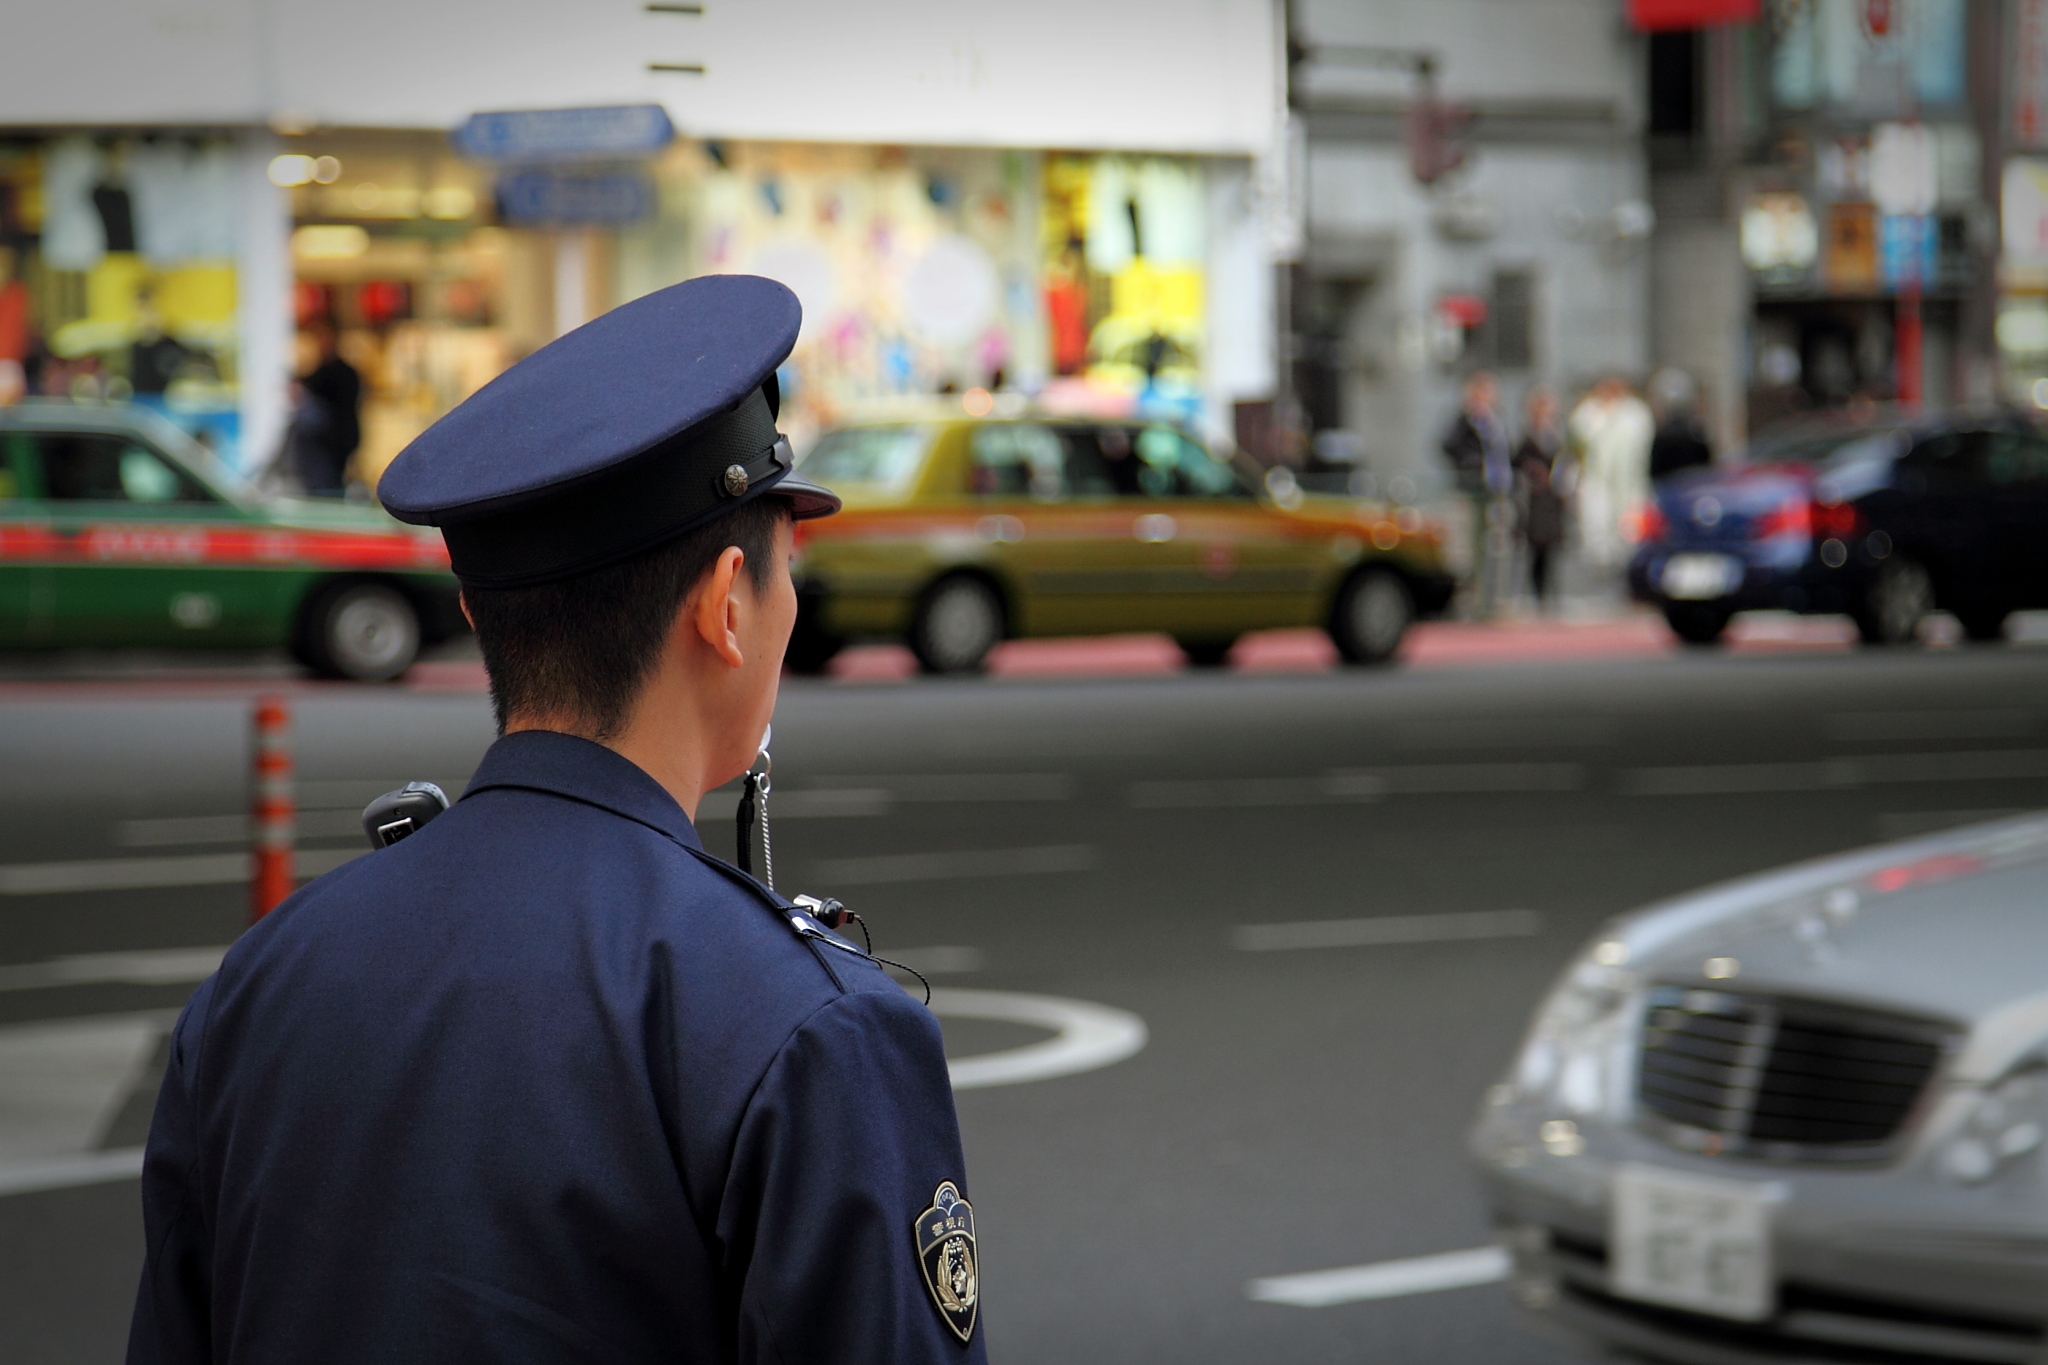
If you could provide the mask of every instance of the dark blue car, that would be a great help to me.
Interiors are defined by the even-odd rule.
[[[2006,617],[2015,610],[2048,606],[2048,436],[2018,413],[1997,412],[1814,430],[1759,447],[1751,461],[1684,472],[1657,485],[1629,576],[1633,596],[1660,606],[1673,630],[1688,643],[1718,642],[1735,612],[1754,609],[1850,615],[1867,644],[1900,644],[1915,640],[1921,621],[1935,609],[1952,612],[1970,640],[2002,639]]]

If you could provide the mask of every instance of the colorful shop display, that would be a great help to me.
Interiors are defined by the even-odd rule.
[[[1106,414],[1115,411],[1191,419],[1199,407],[1204,334],[1204,204],[1202,174],[1199,165],[1182,159],[1055,155],[1045,159],[1041,240],[1044,306],[1053,379],[1044,397],[1053,406]]]
[[[234,465],[243,463],[237,402],[237,150],[230,141],[175,137],[102,141],[71,136],[0,148],[0,402],[15,388],[32,395],[132,402],[166,415]]]

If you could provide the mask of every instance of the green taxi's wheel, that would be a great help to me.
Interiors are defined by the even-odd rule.
[[[1666,605],[1664,612],[1667,623],[1675,634],[1688,645],[1703,647],[1715,646],[1722,643],[1733,614],[1725,608],[1701,603],[1671,603]]]
[[[1228,663],[1230,654],[1236,642],[1234,638],[1218,640],[1213,639],[1195,640],[1180,639],[1176,641],[1186,656],[1190,666],[1204,669],[1225,667]]]
[[[957,574],[937,581],[921,598],[913,615],[908,642],[924,671],[941,675],[977,671],[1004,634],[1004,607],[994,587],[982,578]]]
[[[1342,658],[1350,664],[1380,664],[1392,660],[1415,617],[1413,598],[1404,580],[1392,570],[1374,567],[1362,570],[1348,579],[1338,594],[1328,631]]]
[[[324,676],[361,681],[386,681],[401,675],[416,659],[422,639],[418,611],[402,593],[380,582],[341,583],[320,593],[307,604],[298,653],[316,672]]]
[[[1977,606],[1954,609],[1966,640],[1979,643],[2002,642],[2005,638],[2005,623],[2009,612],[2003,608]]]
[[[1934,587],[1930,576],[1924,568],[1910,560],[1895,558],[1887,562],[1872,581],[1864,601],[1854,616],[1861,642],[1871,645],[1905,645],[1917,642],[1920,625],[1936,606]]]

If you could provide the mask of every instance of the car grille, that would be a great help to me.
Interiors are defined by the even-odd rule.
[[[1641,1041],[1638,1100],[1645,1124],[1678,1146],[1711,1154],[1727,1153],[1790,1161],[1882,1160],[1902,1131],[1925,1091],[1954,1031],[1927,1021],[1800,1000],[1744,995],[1712,990],[1659,987],[1649,992]]]

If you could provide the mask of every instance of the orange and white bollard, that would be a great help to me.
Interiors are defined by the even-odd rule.
[[[252,715],[253,779],[251,815],[252,849],[251,922],[260,919],[292,893],[294,877],[295,812],[289,739],[289,711],[282,697],[259,697]]]

